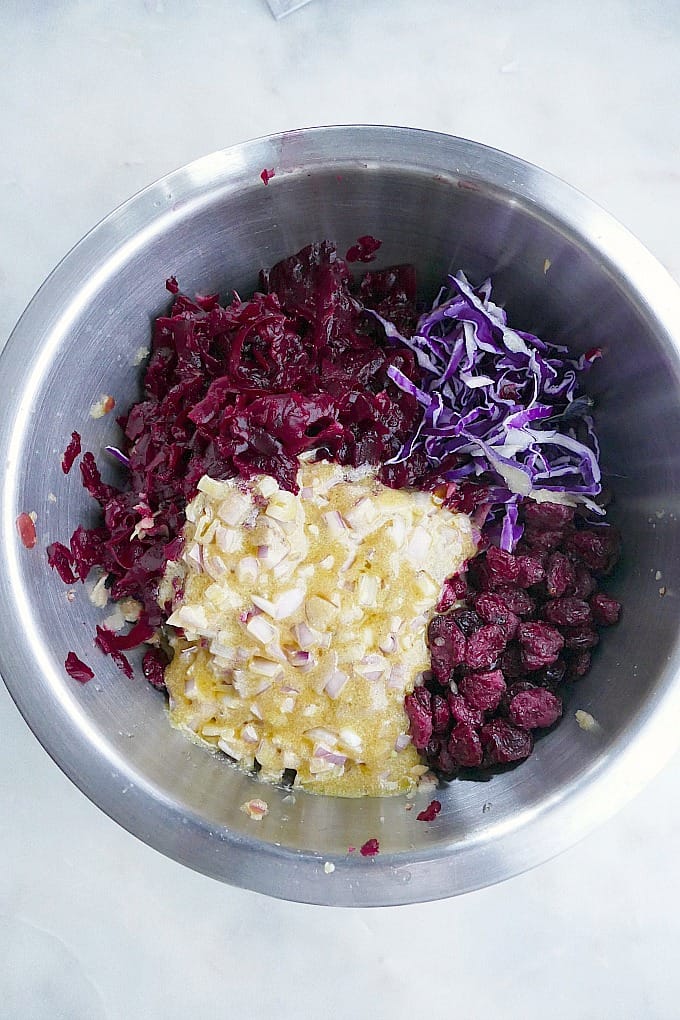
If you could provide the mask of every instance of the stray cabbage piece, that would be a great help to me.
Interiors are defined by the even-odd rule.
[[[67,654],[65,662],[65,667],[68,674],[74,679],[81,683],[85,683],[95,677],[95,672],[72,651]]]

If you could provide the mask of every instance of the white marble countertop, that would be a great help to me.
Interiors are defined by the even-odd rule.
[[[188,160],[249,137],[302,125],[347,122],[400,123],[469,136],[529,159],[573,183],[618,216],[680,280],[680,7],[663,0],[574,0],[565,6],[532,0],[316,0],[277,23],[263,0],[120,0],[116,5],[90,0],[7,0],[0,8],[0,343],[50,268],[93,223],[140,187]],[[204,1015],[370,1020],[455,1015],[469,1019],[550,1016],[555,1020],[680,1017],[680,864],[680,756],[615,819],[555,861],[500,886],[450,901],[402,908],[342,911],[284,903],[225,887],[168,861],[121,830],[74,789],[37,744],[0,684],[0,1016],[13,1020],[152,1020]]]

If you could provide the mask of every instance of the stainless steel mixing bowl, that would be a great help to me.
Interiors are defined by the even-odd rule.
[[[92,231],[53,272],[20,320],[1,358],[0,440],[6,456],[1,512],[3,629],[0,668],[19,709],[46,750],[87,796],[132,833],[169,856],[220,880],[294,900],[333,904],[393,904],[444,897],[489,884],[544,861],[580,838],[643,786],[678,744],[680,710],[678,593],[680,585],[680,295],[668,274],[622,226],[569,186],[531,165],[473,142],[416,130],[378,127],[338,127],[289,132],[220,151],[171,174],[123,205]],[[74,427],[94,452],[117,437],[113,415],[95,421],[87,414],[93,399],[109,392],[122,410],[139,392],[135,352],[148,344],[151,320],[169,305],[163,281],[174,272],[186,291],[251,291],[259,270],[317,238],[333,238],[341,251],[366,232],[383,239],[378,265],[410,260],[418,267],[423,295],[433,296],[446,270],[461,266],[475,282],[490,274],[513,324],[568,344],[577,352],[599,344],[607,353],[588,378],[597,403],[604,467],[616,497],[611,513],[625,537],[625,556],[610,589],[624,602],[624,618],[597,650],[593,670],[576,688],[559,727],[537,743],[535,754],[518,768],[483,782],[455,781],[437,792],[444,809],[434,824],[422,824],[403,798],[339,800],[263,787],[169,728],[163,697],[138,676],[130,682],[91,646],[97,612],[81,588],[69,602],[65,585],[46,567],[47,542],[66,539],[79,521],[94,521],[94,506],[81,487],[77,469],[65,478],[59,460]],[[71,648],[96,666],[97,679],[82,687],[67,676],[62,663]],[[29,552],[18,541],[14,518],[33,509],[37,514],[38,546]],[[238,808],[253,795],[265,796],[270,812],[261,822],[252,821]],[[369,860],[347,851],[376,835],[380,855]],[[600,726],[594,733],[578,728],[575,710],[589,711]],[[258,176],[264,167],[276,171],[267,188]]]

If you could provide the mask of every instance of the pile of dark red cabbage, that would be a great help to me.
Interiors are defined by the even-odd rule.
[[[95,643],[131,677],[127,651],[152,638],[167,615],[157,601],[165,564],[180,553],[185,509],[204,473],[218,479],[268,473],[283,487],[295,492],[298,454],[310,450],[346,465],[375,464],[385,485],[438,489],[449,507],[471,513],[479,529],[481,553],[463,577],[451,579],[429,633],[433,672],[406,702],[414,743],[442,773],[517,760],[531,752],[532,730],[553,724],[562,710],[557,685],[586,671],[585,653],[597,642],[597,624],[614,622],[618,603],[597,604],[592,577],[610,571],[619,541],[613,530],[600,522],[598,448],[588,400],[579,393],[579,376],[601,352],[570,359],[565,349],[508,327],[504,312],[493,303],[489,281],[473,289],[462,274],[451,277],[431,310],[418,318],[415,271],[410,265],[368,272],[357,282],[330,242],[314,243],[261,275],[259,292],[245,302],[237,294],[223,307],[217,295],[186,297],[172,276],[166,283],[174,298],[170,313],[156,320],[150,357],[143,378],[143,398],[118,420],[123,436],[120,448],[106,447],[127,472],[122,489],[104,481],[91,451],[79,461],[83,484],[102,507],[102,522],[94,528],[77,527],[68,546],[57,542],[48,547],[48,560],[67,584],[85,580],[95,566],[106,572],[113,600],[131,597],[142,602],[142,615],[126,635],[98,626]],[[142,659],[146,679],[162,688],[166,654],[155,646]],[[555,556],[562,556],[564,584],[553,585]],[[72,439],[63,468],[68,470],[80,451]],[[72,674],[82,681],[92,671],[79,660]],[[599,543],[609,550],[599,557],[591,550]]]
[[[234,295],[228,306],[220,306],[218,295],[186,297],[172,277],[166,285],[175,298],[169,315],[156,319],[150,357],[143,378],[144,397],[118,421],[123,433],[122,449],[106,448],[127,470],[123,489],[103,482],[93,453],[85,452],[80,463],[83,485],[102,507],[102,523],[96,528],[77,527],[68,547],[56,541],[48,549],[48,560],[67,584],[85,580],[93,568],[100,567],[109,575],[113,600],[132,597],[143,603],[143,615],[129,634],[119,635],[99,626],[95,643],[129,675],[133,673],[124,653],[150,637],[165,619],[157,595],[165,564],[179,554],[185,506],[196,494],[198,481],[205,473],[216,479],[265,473],[275,476],[283,488],[296,491],[297,456],[308,449],[348,465],[384,465],[397,454],[414,427],[419,413],[416,400],[393,383],[387,372],[392,368],[405,378],[419,378],[412,351],[388,341],[378,321],[364,311],[370,308],[410,335],[416,320],[416,284],[414,268],[405,265],[365,274],[357,285],[332,243],[314,243],[262,274],[260,290],[247,302]],[[146,677],[162,687],[163,654],[154,650],[144,657]],[[390,485],[392,468],[382,466],[380,475]]]

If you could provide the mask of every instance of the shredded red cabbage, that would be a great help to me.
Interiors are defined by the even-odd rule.
[[[73,431],[71,439],[64,452],[62,459],[62,470],[64,474],[68,474],[74,462],[81,452],[81,436],[77,431]]]
[[[230,304],[221,307],[216,294],[188,299],[171,276],[165,285],[174,298],[171,313],[156,320],[151,355],[144,375],[144,398],[119,420],[124,430],[124,442],[105,450],[127,470],[122,490],[103,481],[93,453],[85,452],[79,465],[84,486],[103,508],[101,527],[75,530],[69,547],[57,542],[48,547],[48,561],[66,583],[85,580],[93,566],[101,566],[111,579],[111,598],[133,597],[143,602],[143,627],[158,627],[164,617],[156,598],[166,562],[179,556],[185,504],[194,497],[202,474],[220,479],[264,473],[272,474],[283,488],[295,490],[299,454],[310,449],[347,465],[383,464],[397,453],[417,422],[417,401],[391,382],[387,369],[397,368],[400,378],[417,377],[414,354],[385,341],[384,333],[363,309],[373,308],[409,333],[416,323],[415,274],[410,266],[369,273],[357,284],[330,242],[313,244],[261,274],[261,291],[245,302],[235,294]],[[130,646],[100,627],[96,642],[129,676],[130,666],[123,653]],[[141,630],[132,630],[138,642],[145,641]]]
[[[457,484],[457,499],[465,501],[467,483],[477,483],[475,492],[460,509],[482,508],[479,523],[495,524],[494,540],[505,550],[513,550],[523,531],[518,521],[518,505],[524,497],[574,505],[581,503],[596,513],[603,512],[594,499],[601,491],[598,445],[588,399],[578,395],[578,378],[602,353],[596,348],[577,359],[568,358],[568,349],[508,327],[505,312],[492,302],[490,280],[473,290],[462,272],[448,278],[450,291],[441,295],[430,312],[420,318],[413,336],[408,338],[383,316],[379,316],[388,336],[413,350],[422,376],[417,384],[393,365],[387,370],[391,379],[422,406],[418,426],[391,463],[397,465],[418,458],[448,482]]]
[[[382,245],[382,241],[379,240],[370,235],[361,235],[357,240],[347,251],[345,257],[346,261],[350,263],[359,262],[368,263],[374,260],[377,252]]]

